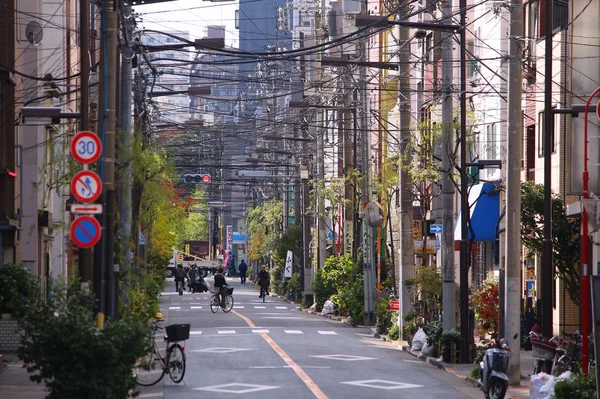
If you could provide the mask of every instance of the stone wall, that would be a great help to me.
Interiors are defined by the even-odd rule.
[[[0,319],[0,353],[5,352],[15,352],[19,345],[20,341],[20,330],[18,324],[16,320],[8,319]]]

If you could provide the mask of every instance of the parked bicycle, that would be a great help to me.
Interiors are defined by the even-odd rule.
[[[163,320],[160,312],[152,325],[153,334],[152,345],[152,350],[137,362],[134,371],[138,386],[151,386],[157,384],[167,373],[174,383],[179,383],[183,380],[186,368],[185,341],[189,338],[190,328],[190,324],[176,324],[167,326],[164,328],[159,325]],[[167,343],[165,355],[163,356],[154,336],[156,332],[165,329],[166,334],[163,339]]]
[[[228,313],[233,308],[234,302],[232,295],[234,287],[226,287],[226,293],[224,307],[220,302],[220,298],[217,294],[219,292],[214,292],[211,297],[210,307],[212,312],[216,313],[220,307],[224,311],[222,312]]]

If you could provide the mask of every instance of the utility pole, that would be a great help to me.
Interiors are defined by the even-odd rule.
[[[81,38],[80,43],[81,87],[80,107],[81,119],[81,131],[87,131],[90,129],[89,104],[89,82],[90,76],[89,53],[90,14],[90,5],[89,0],[80,0],[80,32]],[[98,282],[96,275],[92,270],[92,248],[79,248],[79,271],[80,277],[83,283],[88,283],[92,280],[94,288]]]
[[[442,210],[442,235],[441,256],[443,275],[443,331],[450,331],[456,327],[456,300],[454,254],[454,206],[455,186],[452,180],[453,164],[452,156],[454,148],[453,115],[453,67],[452,34],[442,30],[441,38],[442,62],[443,108],[442,113],[443,126],[442,153],[442,174],[441,178]],[[442,23],[451,23],[452,7],[452,0],[441,3]]]
[[[399,45],[402,49],[399,54],[399,81],[400,145],[401,164],[399,172],[400,226],[400,253],[399,278],[400,284],[408,278],[414,276],[414,245],[412,231],[413,210],[412,199],[412,182],[408,172],[411,165],[412,157],[410,143],[411,139],[410,128],[411,124],[410,85],[410,48],[403,48],[410,39],[409,27],[399,26]],[[400,332],[403,335],[403,320],[402,316],[408,313],[412,307],[408,293],[400,285],[401,297],[401,311],[399,316]],[[404,0],[398,14],[398,21],[406,20],[410,4],[410,0]]]
[[[326,250],[326,230],[325,207],[325,200],[324,191],[325,187],[324,138],[324,129],[322,125],[322,111],[317,109],[317,163],[317,177],[319,186],[317,190],[318,198],[318,207],[317,214],[318,226],[318,258],[317,265],[315,272],[324,265],[327,257]],[[317,43],[319,46],[322,42],[322,36],[321,32],[324,7],[324,0],[321,0],[321,7],[319,11],[315,16],[315,20]],[[317,76],[317,83],[320,84],[322,77],[322,69],[319,64]],[[320,64],[320,52],[317,56],[318,60],[317,63]]]
[[[113,270],[114,256],[115,188],[115,157],[117,74],[117,33],[118,25],[117,21],[116,0],[109,0],[104,3],[102,13],[105,20],[105,31],[102,36],[105,43],[105,51],[100,59],[106,57],[107,65],[101,76],[101,82],[105,89],[100,109],[102,109],[101,120],[105,130],[103,148],[103,163],[102,167],[104,211],[102,224],[104,231],[103,237],[100,241],[101,245],[97,245],[95,253],[95,268],[100,268],[102,272],[103,283],[101,284],[102,294],[104,301],[101,308],[101,312],[102,326],[105,313],[110,317],[116,317],[116,295],[117,277]]]
[[[131,2],[124,2],[122,11],[125,15],[124,22],[124,29],[125,42],[121,49],[121,72],[119,127],[121,135],[120,147],[122,171],[120,177],[120,191],[119,245],[122,249],[119,253],[122,258],[122,270],[128,285],[133,258],[132,247],[132,209],[131,205],[132,195],[132,142],[133,135],[132,112],[132,59],[134,55],[132,45],[133,24]],[[122,289],[121,294],[124,303],[128,303],[127,289]],[[137,245],[138,241],[136,236],[133,242]]]
[[[500,305],[505,307],[505,322],[504,331],[508,340],[512,341],[514,336],[520,334],[521,254],[520,220],[521,216],[521,169],[523,128],[522,123],[523,118],[521,102],[522,96],[522,79],[521,42],[523,35],[523,21],[522,0],[514,0],[510,3],[511,11],[510,19],[509,52],[508,116],[507,155],[507,160],[505,164],[507,180],[506,207],[506,254],[505,303]],[[518,385],[520,381],[520,356],[511,356],[508,372],[509,382]],[[515,340],[518,346],[519,340]]]
[[[544,103],[543,141],[544,145],[544,208],[543,243],[541,277],[541,293],[544,297],[542,304],[542,315],[541,320],[542,334],[547,337],[553,336],[553,298],[554,270],[552,256],[553,249],[552,236],[552,178],[551,161],[553,141],[553,123],[554,115],[552,111],[552,59],[553,11],[553,0],[545,1],[545,54]]]

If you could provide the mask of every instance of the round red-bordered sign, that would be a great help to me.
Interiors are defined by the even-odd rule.
[[[73,221],[70,230],[70,235],[73,242],[80,248],[89,248],[94,246],[99,240],[101,236],[101,227],[99,222],[93,217],[88,215],[80,216]]]
[[[76,134],[71,142],[70,149],[72,155],[79,163],[86,164],[94,163],[99,159],[102,152],[102,145],[98,136],[92,132],[87,131],[83,131]]]
[[[102,191],[102,183],[99,176],[94,171],[85,170],[77,173],[73,178],[70,185],[71,193],[79,202],[86,203],[91,203],[98,199]]]

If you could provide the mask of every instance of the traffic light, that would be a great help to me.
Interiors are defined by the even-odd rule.
[[[211,178],[210,174],[185,174],[184,176],[183,174],[183,179],[184,183],[193,184],[198,184],[202,183],[206,184],[211,182]]]

